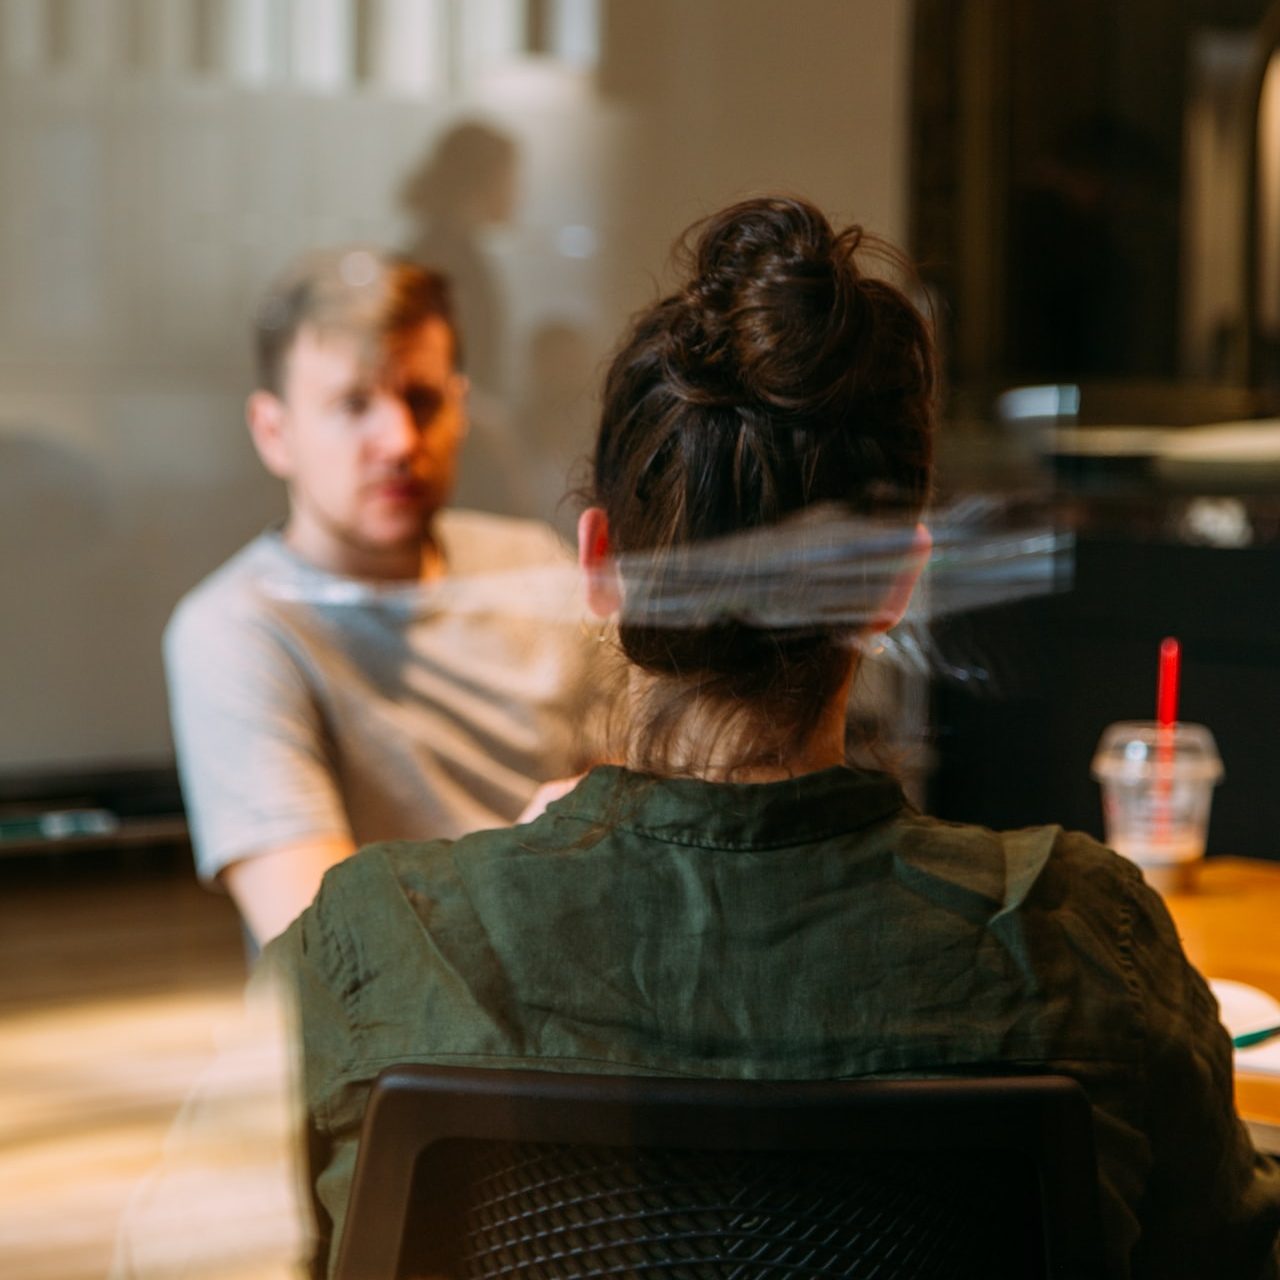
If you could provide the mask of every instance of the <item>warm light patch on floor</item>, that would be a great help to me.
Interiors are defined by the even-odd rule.
[[[255,1191],[255,1168],[279,1160],[282,1126],[276,1082],[266,1078],[279,1067],[280,1045],[267,1046],[267,1067],[246,1035],[243,995],[245,970],[239,926],[228,903],[179,874],[63,876],[0,887],[0,1205],[0,1274],[7,1280],[102,1280],[110,1270],[122,1216],[144,1180],[160,1170],[180,1192],[199,1173],[203,1196],[224,1196],[240,1218],[244,1245],[271,1229],[279,1208]],[[220,1203],[196,1203],[166,1226],[152,1195],[141,1220],[150,1236],[143,1249],[163,1254],[166,1231],[188,1247],[196,1219],[227,1234]],[[196,1126],[199,1147],[172,1153],[175,1117],[196,1088],[220,1090],[235,1101]],[[242,1280],[280,1273],[246,1258],[203,1273]]]

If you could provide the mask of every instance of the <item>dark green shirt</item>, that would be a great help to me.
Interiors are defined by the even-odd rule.
[[[837,768],[776,783],[746,785],[653,779],[602,766],[534,823],[443,842],[375,844],[329,872],[314,904],[265,954],[298,987],[308,1108],[323,1149],[317,1192],[339,1235],[369,1083],[384,1066],[410,1061],[616,1073],[791,1079],[1048,1069],[1078,1077],[1094,1103],[1106,1240],[1116,1276],[1253,1279],[1276,1268],[1280,1172],[1256,1153],[1233,1111],[1231,1048],[1206,985],[1185,959],[1166,909],[1132,865],[1085,836],[1046,827],[1003,833],[937,821],[914,812],[884,775]]]

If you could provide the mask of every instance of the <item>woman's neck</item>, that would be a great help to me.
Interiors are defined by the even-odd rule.
[[[764,782],[775,781],[842,765],[846,758],[846,707],[855,669],[852,661],[847,675],[828,702],[812,732],[804,740],[788,745],[761,761],[757,756],[760,721],[745,704],[737,714],[727,713],[723,704],[691,697],[658,762],[645,756],[638,742],[629,743],[626,762],[629,767],[716,782]],[[644,712],[667,693],[669,683],[631,670],[628,699],[633,710],[632,723],[646,723]]]

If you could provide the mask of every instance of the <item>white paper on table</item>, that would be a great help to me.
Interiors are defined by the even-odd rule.
[[[1260,989],[1233,980],[1209,979],[1209,985],[1219,1004],[1221,1021],[1233,1037],[1280,1024],[1280,1001]],[[1237,1070],[1280,1075],[1280,1036],[1256,1045],[1234,1050]]]
[[[1241,1071],[1280,1075],[1280,1037],[1251,1047],[1235,1050],[1235,1060],[1237,1069]]]

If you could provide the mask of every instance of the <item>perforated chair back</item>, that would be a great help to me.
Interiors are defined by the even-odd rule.
[[[338,1280],[405,1280],[409,1277],[662,1277],[666,1280],[780,1280],[784,1277],[844,1276],[878,1280],[1100,1280],[1096,1177],[1089,1104],[1078,1084],[1062,1077],[778,1083],[613,1077],[403,1066],[381,1073],[366,1115],[337,1271]]]

